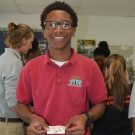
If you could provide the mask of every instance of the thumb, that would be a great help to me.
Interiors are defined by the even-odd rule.
[[[69,121],[65,124],[66,129],[69,128],[75,127],[77,125],[72,121],[71,120]]]
[[[44,123],[42,127],[42,130],[44,130],[48,131],[49,129],[49,128],[48,124]]]

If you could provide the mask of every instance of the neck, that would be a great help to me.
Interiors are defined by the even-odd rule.
[[[67,61],[71,58],[72,54],[70,47],[69,50],[64,50],[66,51],[60,50],[49,50],[50,54],[49,52],[49,57],[54,60],[62,62]]]
[[[13,49],[16,50],[21,56],[21,53],[20,48],[16,48],[8,47]]]

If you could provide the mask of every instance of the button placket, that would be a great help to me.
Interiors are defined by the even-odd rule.
[[[57,78],[58,76],[57,82],[60,84],[61,83],[60,74],[61,69],[59,68],[57,71]]]

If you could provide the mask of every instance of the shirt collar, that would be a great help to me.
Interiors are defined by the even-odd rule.
[[[77,54],[73,48],[71,48],[72,55],[70,59],[66,64],[65,62],[66,65],[70,63],[73,64],[77,61]],[[52,62],[49,56],[49,50],[47,50],[45,56],[45,62],[44,60],[45,65],[48,63]]]
[[[20,60],[21,58],[21,56],[15,49],[11,48],[5,48],[5,52],[13,52]]]

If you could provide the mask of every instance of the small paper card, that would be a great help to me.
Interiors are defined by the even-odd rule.
[[[65,134],[65,126],[49,126],[49,129],[51,129],[47,131],[47,134]]]

